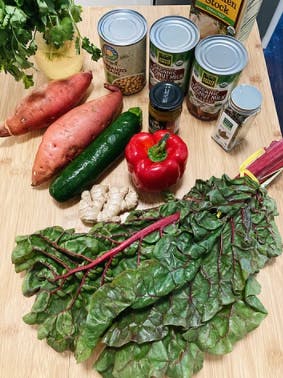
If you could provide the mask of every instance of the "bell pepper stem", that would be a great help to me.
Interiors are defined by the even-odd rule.
[[[159,142],[148,149],[148,156],[152,162],[160,162],[165,160],[167,156],[166,144],[168,139],[170,136],[169,132],[168,134],[165,134],[159,141]]]

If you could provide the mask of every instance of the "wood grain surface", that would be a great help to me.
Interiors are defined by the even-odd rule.
[[[1,215],[0,219],[1,245],[0,274],[0,376],[4,378],[82,378],[99,376],[92,368],[93,359],[83,364],[77,364],[71,353],[57,353],[43,341],[38,341],[36,329],[22,322],[22,316],[28,312],[33,302],[33,298],[24,298],[21,291],[22,275],[14,273],[14,267],[11,262],[11,253],[15,243],[15,236],[30,233],[49,226],[60,225],[66,228],[74,227],[79,231],[87,229],[78,219],[78,201],[73,201],[63,204],[57,204],[49,195],[47,185],[37,189],[31,187],[31,169],[34,157],[44,131],[37,131],[24,136],[0,139]],[[213,175],[219,176],[225,173],[231,176],[237,175],[239,165],[251,154],[261,147],[269,145],[272,140],[279,139],[281,135],[258,32],[255,26],[246,45],[249,55],[249,63],[242,74],[240,81],[256,85],[264,95],[264,101],[261,113],[257,117],[244,143],[228,154],[210,138],[214,123],[203,123],[192,117],[184,106],[181,118],[180,135],[186,142],[190,151],[190,156],[183,180],[176,188],[176,194],[179,198],[190,189],[198,178],[206,179]],[[279,257],[261,271],[258,277],[262,290],[260,297],[269,314],[260,326],[237,344],[232,353],[221,357],[206,356],[203,369],[195,376],[199,378],[282,378],[283,364],[283,308],[282,304],[283,270],[283,257]],[[1,73],[0,119],[4,119],[12,112],[16,105],[27,92],[21,83],[15,82],[13,78]],[[109,8],[85,8],[82,22],[80,26],[82,32],[98,45],[97,24],[98,20]],[[163,16],[176,14],[188,16],[189,6],[134,7],[145,16],[148,22],[148,27],[157,19]],[[86,56],[84,68],[92,70],[94,75],[93,84],[89,93],[89,99],[99,97],[107,92],[103,87],[104,77],[102,62],[94,63]],[[124,109],[134,106],[141,106],[143,110],[143,128],[147,131],[148,103],[148,87],[138,94],[124,98]],[[130,183],[125,162],[122,160],[103,177],[102,181],[117,185]],[[283,177],[279,177],[269,189],[269,193],[277,202],[279,215],[276,221],[283,236]],[[161,200],[158,196],[140,194],[140,207],[152,206]],[[46,80],[40,73],[35,72],[36,87]]]

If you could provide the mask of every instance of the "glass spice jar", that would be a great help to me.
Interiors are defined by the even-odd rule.
[[[161,129],[165,129],[170,131],[174,133],[177,133],[179,129],[179,122],[182,110],[182,106],[184,97],[183,91],[177,84],[169,82],[161,82],[151,87],[149,95],[149,131],[153,133],[154,132]]]
[[[260,112],[262,101],[262,96],[259,90],[253,86],[245,84],[241,84],[233,89],[226,103],[221,111],[212,135],[212,138],[227,151],[230,151],[245,138],[256,115]]]

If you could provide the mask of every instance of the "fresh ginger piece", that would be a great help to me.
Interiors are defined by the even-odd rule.
[[[136,207],[138,203],[138,196],[136,191],[129,189],[123,200],[121,204],[121,212],[124,212],[130,209],[132,209]]]
[[[103,222],[112,221],[119,221],[119,218],[120,219],[118,215],[123,211],[122,206],[121,206],[125,197],[128,192],[128,188],[126,187],[120,187],[122,188],[114,187],[110,187],[109,189],[107,201],[105,203],[102,211],[98,214],[97,220],[98,222],[105,221]]]
[[[132,209],[136,207],[138,203],[138,196],[136,192],[128,187],[113,187],[101,185],[94,185],[90,191],[84,191],[81,196],[81,200],[79,206],[79,215],[81,220],[88,223],[103,222],[116,222],[121,221],[120,214]]]
[[[94,185],[90,191],[83,191],[81,195],[81,199],[79,203],[79,216],[84,222],[91,223],[96,220],[99,213],[102,209],[104,204],[107,199],[108,186],[104,185]]]

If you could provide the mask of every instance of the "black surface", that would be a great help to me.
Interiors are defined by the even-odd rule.
[[[283,16],[282,14],[280,20],[276,28],[266,49],[264,49],[264,54],[266,62],[270,80],[275,103],[280,124],[282,135],[283,133],[283,47]]]
[[[257,17],[257,21],[261,38],[263,38],[269,26],[271,20],[275,12],[277,7],[280,0],[263,0],[260,10]]]

